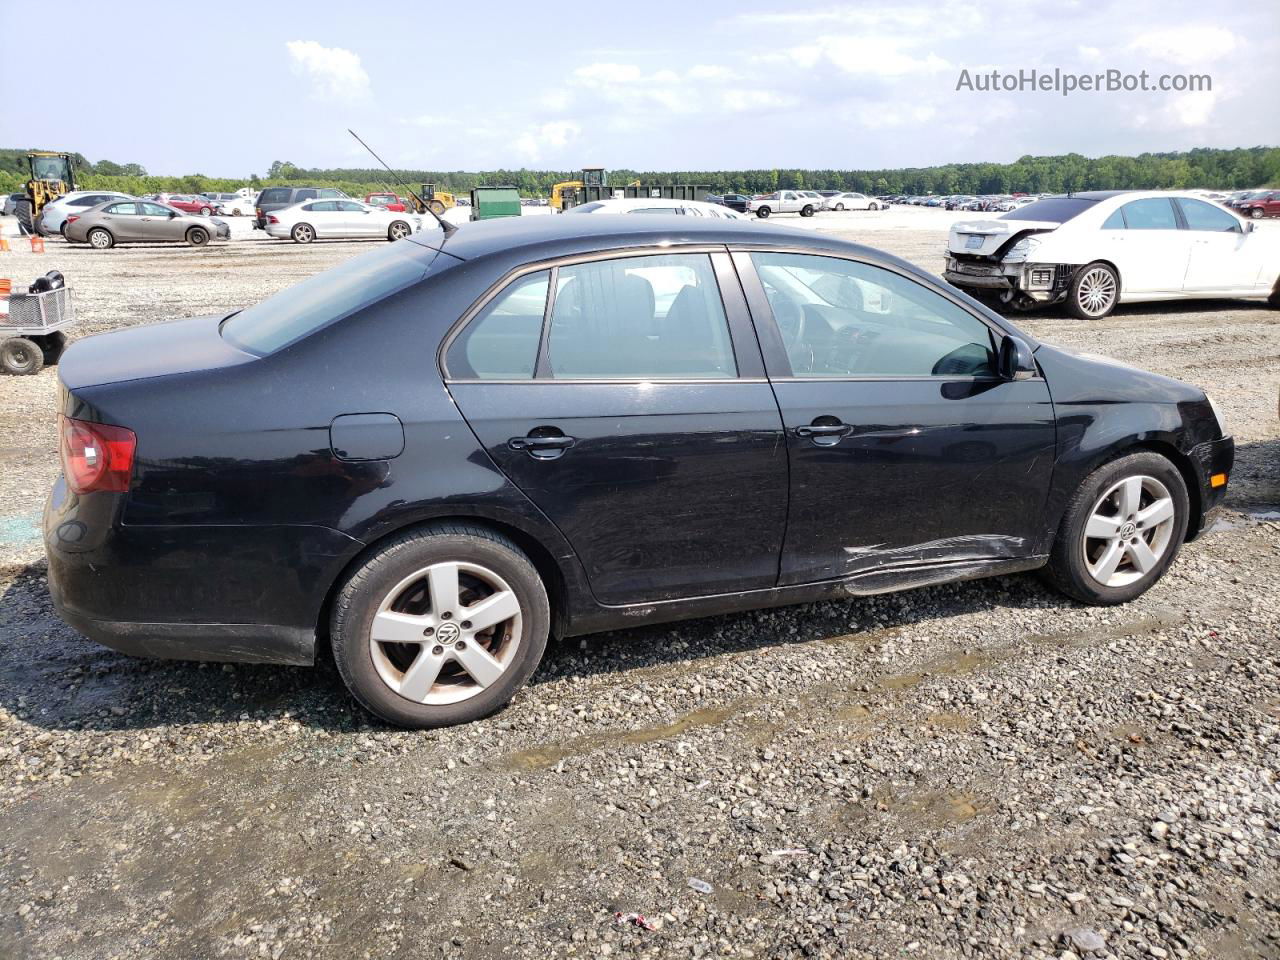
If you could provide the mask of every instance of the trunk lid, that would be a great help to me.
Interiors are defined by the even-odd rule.
[[[1001,252],[1009,242],[1024,235],[1048,232],[1058,228],[1058,223],[1047,221],[989,219],[959,221],[951,226],[947,248],[950,253],[970,256],[989,257]]]

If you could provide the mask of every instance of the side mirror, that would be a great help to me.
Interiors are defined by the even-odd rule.
[[[998,371],[1001,378],[1007,381],[1017,381],[1031,379],[1037,375],[1037,368],[1031,348],[1023,339],[1012,335],[1006,335],[1000,344],[998,359]]]
[[[1256,223],[1252,220],[1244,221],[1244,233],[1251,233],[1255,231],[1256,227]]]
[[[174,211],[170,210],[168,214],[169,218],[172,219],[176,218],[178,214]]]

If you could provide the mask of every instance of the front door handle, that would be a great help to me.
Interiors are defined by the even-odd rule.
[[[794,436],[809,439],[815,444],[823,446],[832,446],[838,444],[842,438],[852,433],[853,427],[840,421],[836,417],[825,416],[816,418],[811,424],[794,428]]]
[[[576,444],[576,438],[563,435],[558,431],[551,433],[544,428],[536,428],[528,436],[509,438],[508,447],[514,451],[524,451],[536,459],[546,460],[558,458],[568,449]]]

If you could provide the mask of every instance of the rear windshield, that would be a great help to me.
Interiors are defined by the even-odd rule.
[[[258,199],[260,203],[268,203],[283,202],[288,200],[291,192],[289,188],[268,188],[263,190]]]
[[[1030,203],[1004,214],[1000,219],[1050,222],[1055,223],[1063,223],[1075,217],[1093,206],[1098,201],[1079,197],[1049,197]]]
[[[241,350],[258,355],[270,354],[419,281],[424,278],[438,251],[409,241],[399,241],[313,276],[229,317],[221,326],[221,335],[230,343]]]

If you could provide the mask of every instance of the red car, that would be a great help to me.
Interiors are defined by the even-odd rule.
[[[195,195],[170,195],[167,200],[167,204],[183,212],[208,216],[216,212],[217,204],[206,197]]]
[[[1249,199],[1238,206],[1239,214],[1256,219],[1280,216],[1280,191],[1270,191]]]
[[[395,193],[372,193],[365,196],[364,201],[367,204],[379,207],[389,211],[400,212],[406,212],[406,207],[403,201]]]

